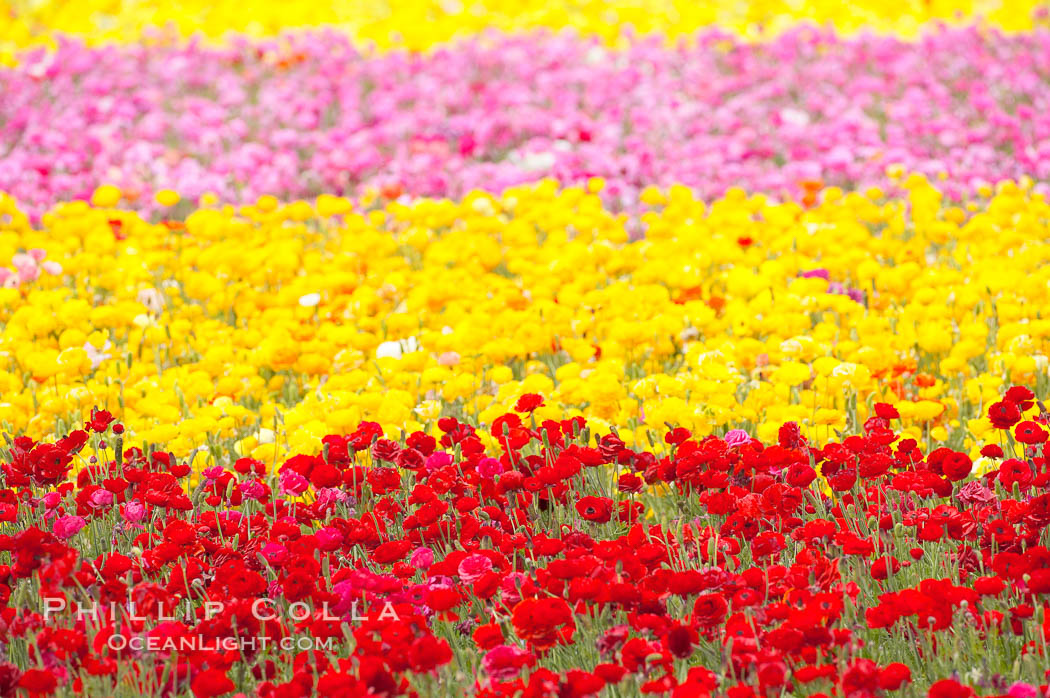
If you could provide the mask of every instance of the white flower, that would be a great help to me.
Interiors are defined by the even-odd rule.
[[[783,341],[780,345],[781,352],[788,355],[793,355],[801,353],[804,348],[799,340],[793,338]]]
[[[401,344],[397,341],[387,341],[380,344],[376,350],[376,358],[392,358],[399,359],[402,354]]]
[[[410,337],[404,340],[392,340],[381,343],[376,350],[376,358],[391,358],[400,359],[404,353],[411,353],[420,350],[420,346],[416,337]]]
[[[523,154],[516,151],[507,157],[511,162],[524,171],[531,172],[546,171],[551,169],[557,163],[557,158],[555,154],[550,152],[532,152]]]
[[[810,122],[810,118],[809,114],[801,110],[790,108],[786,108],[780,111],[780,116],[783,121],[788,124],[798,126],[805,126]]]
[[[160,314],[164,306],[164,298],[162,293],[158,290],[154,288],[140,290],[137,296],[138,302],[146,306],[149,311],[154,314]]]
[[[857,365],[853,363],[845,362],[835,367],[832,372],[834,376],[848,379],[853,378],[856,374]]]
[[[476,212],[483,215],[493,215],[495,211],[493,204],[488,198],[479,197],[472,202],[471,207]]]
[[[306,308],[314,307],[319,304],[321,297],[320,293],[315,292],[306,294],[300,297],[298,301],[299,305]]]
[[[585,55],[585,62],[589,65],[598,65],[607,62],[608,58],[606,51],[600,46],[592,46]]]
[[[110,353],[105,353],[113,347],[111,343],[108,339],[101,350],[98,349],[89,342],[85,342],[83,349],[88,356],[92,364],[92,369],[97,369],[103,361],[112,358]]]

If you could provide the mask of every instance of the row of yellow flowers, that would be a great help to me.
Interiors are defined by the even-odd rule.
[[[398,3],[351,0],[276,3],[258,0],[187,0],[175,3],[152,0],[87,0],[81,3],[52,0],[9,0],[6,12],[0,13],[0,48],[9,55],[15,47],[54,42],[57,34],[75,35],[95,43],[202,34],[215,39],[233,31],[255,36],[275,35],[284,31],[323,24],[348,33],[356,39],[383,48],[397,46],[423,50],[448,40],[493,29],[512,32],[542,28],[570,29],[616,41],[628,30],[640,34],[659,33],[672,39],[712,26],[750,36],[769,35],[803,21],[833,25],[842,32],[873,30],[915,37],[924,23],[935,21],[956,22],[980,17],[1008,31],[1025,31],[1046,22],[1043,0],[932,0],[904,5],[868,0],[847,3],[836,0],[762,0],[728,3],[711,0],[574,0],[562,3],[539,0],[477,0],[469,2],[442,0],[410,0]]]
[[[583,413],[600,428],[614,426],[628,443],[640,443],[676,423],[703,433],[739,426],[768,441],[782,422],[794,419],[820,440],[863,422],[874,399],[897,403],[908,434],[928,444],[948,442],[973,449],[989,425],[980,415],[1007,383],[1046,384],[1050,318],[1039,317],[1050,289],[1050,205],[1023,183],[1006,183],[966,207],[946,204],[932,184],[914,176],[902,183],[906,194],[824,192],[812,208],[735,191],[707,206],[682,187],[644,192],[647,211],[634,218],[602,209],[599,180],[585,188],[560,189],[553,181],[517,188],[499,197],[476,192],[461,200],[388,201],[377,196],[354,202],[330,196],[282,205],[268,196],[240,209],[206,200],[183,222],[149,222],[119,208],[120,191],[101,187],[93,201],[59,205],[34,229],[9,198],[0,198],[0,265],[36,249],[45,251],[52,271],[0,290],[0,422],[8,432],[46,437],[99,404],[123,415],[129,444],[164,443],[181,456],[202,445],[270,459],[316,447],[318,437],[375,419],[393,436],[451,413],[488,423],[525,392],[542,393],[548,404],[536,416]]]

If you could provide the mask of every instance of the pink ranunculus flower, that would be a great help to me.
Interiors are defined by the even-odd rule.
[[[984,485],[978,480],[973,480],[962,486],[956,496],[960,503],[967,506],[974,505],[985,505],[997,500],[997,496],[995,492]]]
[[[1007,695],[1011,698],[1037,698],[1038,694],[1038,689],[1034,686],[1030,684],[1018,681],[1014,683],[1008,688]]]
[[[314,534],[317,540],[318,548],[323,551],[329,552],[338,549],[344,539],[344,534],[334,527],[327,526],[320,529]]]
[[[488,457],[482,459],[478,464],[477,469],[479,474],[486,479],[491,479],[504,472],[504,466],[502,462],[496,458]]]
[[[512,572],[504,577],[500,587],[501,599],[506,606],[512,607],[522,600],[521,594],[519,590],[518,585],[526,583],[529,579],[526,575],[520,572]]]
[[[409,561],[412,566],[418,569],[427,569],[434,563],[434,554],[431,548],[427,547],[419,547],[414,550]]]
[[[731,446],[737,446],[745,444],[751,441],[751,437],[747,433],[747,432],[741,429],[733,429],[728,432],[725,437],[725,442]]]
[[[332,506],[338,503],[343,503],[348,502],[350,498],[349,494],[342,490],[333,487],[321,488],[317,493],[317,502],[320,507],[325,508]]]
[[[432,472],[448,465],[451,465],[453,461],[452,455],[446,452],[439,451],[430,455],[426,460],[424,464],[427,472]]]
[[[525,650],[509,645],[500,645],[488,651],[482,659],[482,666],[485,672],[494,680],[507,679],[518,675],[521,670],[531,659],[532,655]]]
[[[264,559],[271,565],[275,567],[279,567],[285,563],[289,558],[289,552],[287,547],[278,543],[269,542],[264,544],[260,552]]]
[[[141,522],[145,518],[146,512],[146,507],[140,502],[136,500],[131,500],[124,505],[121,510],[121,515],[125,521],[132,524]]]
[[[260,501],[267,496],[267,487],[257,479],[253,479],[242,483],[237,487],[243,498],[245,498],[256,501]]]
[[[92,493],[88,499],[89,506],[96,508],[104,508],[112,505],[114,501],[114,497],[113,493],[107,490],[101,489]]]
[[[18,271],[29,268],[29,269],[36,268],[37,264],[37,260],[31,255],[23,253],[17,253],[12,256],[11,263]]]
[[[309,481],[299,473],[290,470],[281,474],[279,481],[281,492],[288,495],[297,496],[306,491],[309,487]]]
[[[223,475],[224,469],[220,466],[212,466],[203,470],[202,475],[208,480],[212,481],[218,478]]]
[[[454,352],[445,352],[438,357],[437,361],[439,366],[456,366],[460,361],[460,357],[458,353]]]
[[[83,517],[77,516],[64,516],[59,518],[55,521],[53,529],[56,536],[63,540],[67,540],[76,534],[85,527],[87,522]]]
[[[40,268],[36,265],[28,267],[20,267],[17,272],[19,281],[22,283],[26,283],[34,281],[40,276]]]
[[[473,554],[463,559],[460,563],[457,570],[459,576],[465,583],[472,584],[481,578],[487,573],[493,569],[493,564],[490,558],[481,554]]]

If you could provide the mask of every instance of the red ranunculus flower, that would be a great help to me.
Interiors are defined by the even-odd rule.
[[[876,416],[883,419],[899,419],[900,415],[897,408],[887,403],[875,403],[874,408]]]
[[[516,412],[529,414],[545,404],[542,396],[537,394],[523,394],[517,401],[514,408]]]
[[[694,603],[693,612],[693,621],[704,628],[712,628],[721,624],[725,618],[728,610],[728,606],[723,596],[719,594],[712,593],[700,595]]]
[[[575,506],[577,513],[585,520],[597,523],[605,523],[611,521],[613,501],[604,497],[587,496],[580,499]]]
[[[567,639],[575,628],[571,610],[566,602],[560,598],[546,598],[544,599],[524,599],[514,606],[511,619],[515,632],[518,636],[538,649],[546,649],[551,647],[561,639]]]
[[[222,669],[209,669],[199,673],[192,681],[191,688],[195,698],[214,698],[233,691],[235,687],[234,683]]]
[[[941,469],[945,477],[953,481],[957,481],[962,480],[969,476],[973,467],[972,461],[967,454],[958,452],[951,452],[945,456],[941,462]]]
[[[1026,420],[1019,423],[1015,429],[1015,436],[1018,441],[1022,443],[1031,445],[1040,444],[1046,442],[1049,434],[1036,422],[1030,420]]]
[[[1001,458],[1004,454],[1003,449],[997,444],[987,444],[982,448],[980,452],[983,457],[992,458]]]
[[[1012,490],[1015,483],[1023,490],[1028,489],[1031,485],[1034,479],[1034,475],[1029,465],[1026,463],[1017,459],[1009,459],[1000,464],[999,475],[999,479],[1002,484],[1008,491]]]
[[[992,404],[989,408],[988,413],[988,417],[995,428],[1002,429],[1008,429],[1012,427],[1021,420],[1021,411],[1015,402],[1005,401],[1001,401]]]
[[[902,663],[896,662],[888,665],[881,670],[879,674],[878,681],[879,688],[891,691],[896,690],[905,684],[911,682],[911,675],[910,668]]]
[[[927,694],[928,698],[970,698],[974,695],[974,691],[969,687],[964,685],[953,679],[942,679],[932,684]]]
[[[1021,411],[1027,410],[1032,406],[1035,395],[1029,388],[1022,386],[1013,386],[1006,391],[1004,399],[1010,402],[1017,404]]]

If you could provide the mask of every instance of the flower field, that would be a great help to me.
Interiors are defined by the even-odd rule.
[[[0,616],[0,696],[346,697],[377,696],[772,698],[1050,698],[1050,6],[1032,2],[927,2],[897,9],[873,2],[690,3],[665,0],[451,3],[61,2],[14,0],[0,18]]]

